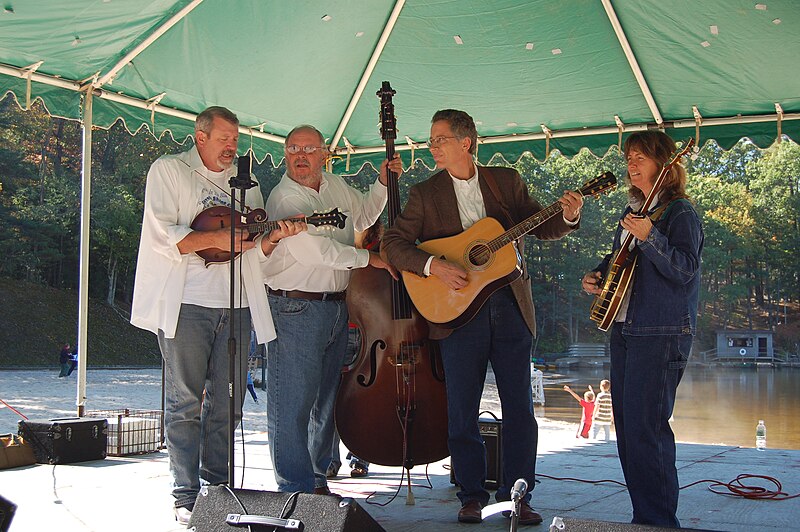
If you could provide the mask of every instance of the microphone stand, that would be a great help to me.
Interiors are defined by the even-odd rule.
[[[228,454],[228,485],[233,487],[235,480],[234,454],[235,448],[235,432],[236,428],[235,417],[237,396],[236,391],[236,381],[237,343],[235,333],[235,294],[236,290],[235,279],[235,262],[234,257],[237,228],[243,221],[239,218],[244,215],[237,212],[235,191],[239,189],[240,195],[239,203],[244,211],[246,191],[258,184],[250,178],[250,155],[243,155],[238,158],[238,173],[230,178],[229,183],[231,190],[231,210],[230,223],[231,231],[230,235],[231,239],[230,251],[231,255],[230,266],[230,305],[228,350],[229,360],[229,380],[228,384],[229,402],[229,416],[228,425],[229,431]],[[239,254],[239,259],[243,261],[243,254]]]
[[[518,527],[521,501],[527,492],[528,489],[527,482],[524,478],[521,478],[516,481],[511,490],[510,494],[513,505],[511,516],[510,532],[516,532]]]
[[[484,520],[492,515],[503,512],[509,512],[511,517],[510,532],[517,532],[519,521],[520,506],[523,498],[526,494],[528,490],[527,482],[524,478],[520,478],[514,484],[510,492],[510,496],[511,500],[500,502],[485,506],[481,512],[481,519]]]

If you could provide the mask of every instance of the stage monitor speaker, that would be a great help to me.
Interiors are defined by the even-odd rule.
[[[251,523],[251,532],[266,532],[290,530],[304,530],[308,532],[386,532],[354,499],[327,495],[297,494],[239,489],[230,489],[225,486],[209,486],[203,488],[197,498],[189,524],[196,532],[227,532],[247,530],[247,522]]]
[[[7,532],[9,528],[17,507],[10,501],[1,496],[0,497],[0,532]]]

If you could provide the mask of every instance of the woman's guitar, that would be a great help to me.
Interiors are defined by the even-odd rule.
[[[425,278],[408,271],[402,273],[406,288],[419,313],[429,321],[450,328],[456,328],[471,320],[491,294],[514,281],[522,274],[522,259],[515,246],[510,244],[562,211],[562,205],[558,201],[506,231],[496,219],[488,217],[480,220],[461,234],[445,238],[428,240],[416,247],[436,257],[460,265],[467,273],[468,286],[460,290],[452,290],[435,275]],[[596,196],[613,189],[616,184],[616,177],[610,172],[606,172],[600,176],[584,184],[577,192],[584,196]]]
[[[596,295],[590,310],[590,319],[597,323],[599,329],[606,332],[613,323],[620,309],[621,304],[628,289],[636,267],[638,255],[633,245],[634,236],[628,233],[611,261],[605,274],[601,279],[601,292]],[[638,216],[645,215],[656,202],[664,180],[670,169],[694,146],[694,138],[689,138],[684,147],[675,153],[669,162],[663,166],[654,182],[652,190],[637,213]]]
[[[198,214],[190,226],[193,230],[202,231],[211,231],[231,227],[231,211],[229,206],[216,206],[206,209]],[[271,231],[279,228],[278,221],[268,221],[266,212],[262,209],[254,209],[244,215],[236,211],[239,221],[236,226],[246,230],[250,233],[246,240],[252,240],[262,233]],[[337,208],[324,213],[316,213],[311,216],[288,219],[294,221],[301,221],[314,226],[334,226],[340,228],[344,228],[347,216]],[[194,252],[205,260],[205,265],[216,263],[223,263],[231,260],[231,252],[222,250],[218,248],[208,248]],[[236,257],[241,253],[235,252],[232,257]]]

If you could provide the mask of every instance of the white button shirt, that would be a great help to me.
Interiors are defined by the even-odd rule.
[[[266,262],[261,264],[266,284],[277,290],[300,290],[310,292],[339,292],[347,289],[351,269],[367,267],[369,260],[369,251],[354,248],[354,231],[364,231],[377,220],[387,203],[387,188],[377,180],[366,195],[350,186],[339,176],[324,171],[319,191],[299,184],[285,174],[268,198],[266,208],[271,220],[289,218],[301,213],[307,216],[337,208],[347,216],[344,228],[308,226],[308,231],[280,241]]]

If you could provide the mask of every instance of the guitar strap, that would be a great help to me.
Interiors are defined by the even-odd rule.
[[[659,207],[649,216],[652,222],[658,221],[661,217],[666,215],[670,208],[678,201],[685,198],[681,196],[674,198],[665,204]]]
[[[234,204],[238,204],[243,212],[247,213],[252,211],[252,208],[246,205],[242,204],[242,202],[234,196],[232,197],[231,193],[218,185],[212,181],[206,176],[201,173],[196,169],[191,170],[227,196],[232,199]],[[181,160],[181,162],[188,167],[190,166],[186,162]]]
[[[483,169],[483,174],[488,187],[499,204],[509,224],[509,227],[513,227],[515,223],[503,199],[495,180],[492,172],[489,167],[479,167],[479,171]],[[524,235],[515,241],[518,250],[521,256],[524,257]],[[524,278],[528,277],[526,261],[523,258],[522,262]]]
[[[498,188],[492,172],[489,167],[478,167],[483,170],[485,180],[489,188],[496,200],[500,205],[503,212],[506,217],[510,227],[513,227],[514,222]]]

